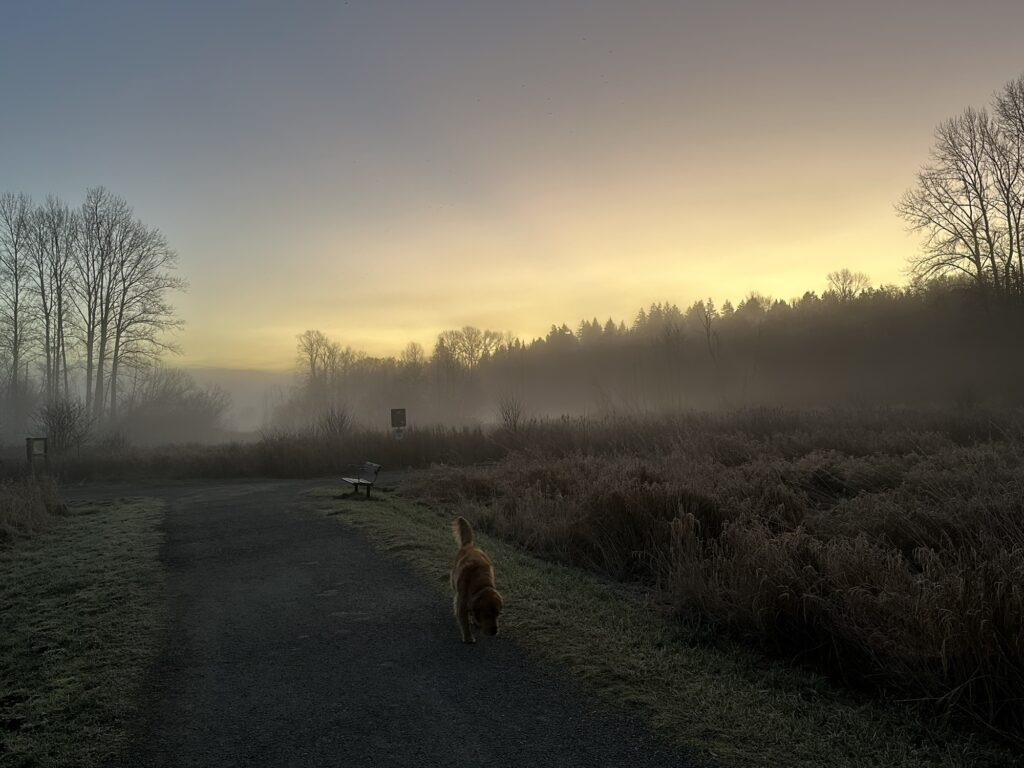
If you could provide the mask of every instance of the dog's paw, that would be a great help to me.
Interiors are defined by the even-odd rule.
[[[477,640],[473,637],[467,637],[469,638],[464,637],[461,641],[465,644],[475,644]]]

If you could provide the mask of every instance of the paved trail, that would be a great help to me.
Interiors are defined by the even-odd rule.
[[[690,766],[696,763],[655,739],[639,725],[601,712],[555,671],[530,660],[506,638],[483,638],[474,646],[461,645],[447,602],[398,562],[375,551],[361,534],[304,507],[300,495],[312,483],[264,482],[150,488],[83,489],[76,495],[158,495],[170,501],[163,558],[169,576],[170,624],[163,649],[143,694],[143,716],[132,728],[132,743],[122,762],[123,766],[346,766],[474,766]]]

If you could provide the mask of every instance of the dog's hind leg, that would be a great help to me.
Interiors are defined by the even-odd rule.
[[[463,643],[471,644],[476,642],[470,627],[469,614],[468,606],[459,605],[458,601],[456,601],[455,611],[457,620],[460,628]]]

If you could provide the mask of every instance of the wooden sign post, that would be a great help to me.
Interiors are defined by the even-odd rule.
[[[393,436],[396,440],[400,440],[404,437],[404,433],[406,425],[406,408],[393,408],[391,411],[391,424]]]
[[[37,465],[41,463],[44,467],[48,466],[47,437],[26,437],[26,451],[28,463],[31,470],[35,473]]]

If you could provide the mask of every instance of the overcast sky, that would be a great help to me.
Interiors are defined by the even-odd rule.
[[[737,300],[753,289],[782,299],[824,288],[826,272],[845,265],[868,273],[875,283],[904,281],[904,262],[915,246],[892,207],[925,159],[935,124],[969,105],[983,105],[1000,85],[1024,72],[1024,2],[769,0],[698,2],[218,2],[3,2],[0,26],[0,191],[52,192],[77,205],[88,186],[103,185],[127,199],[145,221],[166,231],[192,288],[177,303],[188,326],[180,338],[188,365],[279,368],[292,363],[295,334],[312,327],[374,354],[395,353],[410,339],[429,347],[438,330],[470,324],[532,337],[555,323],[590,317],[630,319],[640,305],[666,299],[683,305],[703,296]]]

